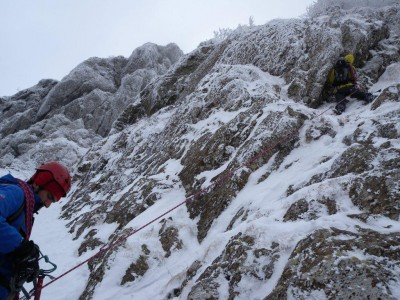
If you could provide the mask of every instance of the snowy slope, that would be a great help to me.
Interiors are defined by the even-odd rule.
[[[245,233],[250,232],[258,237],[257,244],[264,247],[275,241],[279,243],[281,256],[276,263],[277,268],[268,283],[245,282],[237,287],[242,298],[261,299],[273,289],[282,273],[289,255],[299,241],[317,229],[334,227],[355,232],[357,226],[366,227],[382,233],[399,232],[400,223],[384,217],[372,218],[366,223],[349,218],[348,214],[357,214],[361,212],[342,191],[337,191],[332,181],[328,181],[319,186],[301,190],[299,195],[285,196],[287,185],[297,185],[308,180],[311,176],[327,169],[332,160],[324,164],[319,164],[327,157],[335,158],[344,148],[342,141],[344,137],[350,134],[362,123],[370,123],[372,118],[379,118],[379,114],[385,115],[397,107],[398,103],[388,103],[376,111],[371,111],[369,106],[364,106],[358,102],[352,102],[345,114],[340,117],[330,115],[329,111],[313,121],[324,118],[333,123],[338,134],[335,138],[325,137],[311,143],[304,142],[305,128],[303,132],[299,147],[287,156],[282,166],[265,181],[258,183],[260,177],[270,166],[264,166],[252,174],[246,185],[219,219],[201,245],[195,240],[196,224],[189,218],[185,208],[181,207],[169,215],[179,230],[181,239],[185,241],[184,249],[174,254],[166,261],[162,253],[154,254],[152,263],[157,267],[137,282],[123,288],[119,284],[126,265],[137,258],[141,243],[144,239],[150,248],[159,248],[159,241],[156,234],[161,225],[150,225],[145,231],[131,237],[108,271],[108,275],[103,281],[94,295],[93,299],[112,299],[116,297],[123,299],[164,299],[166,292],[178,286],[188,267],[188,262],[196,260],[212,262],[232,236],[240,232]],[[33,239],[42,245],[49,245],[48,249],[41,247],[53,260],[58,262],[61,271],[70,269],[76,263],[85,259],[72,252],[66,251],[50,245],[60,245],[64,249],[76,249],[81,241],[72,242],[62,222],[55,218],[61,207],[52,207],[37,219]],[[331,216],[324,216],[312,221],[308,220],[286,223],[281,222],[282,217],[295,198],[302,197],[311,198],[322,192],[335,196],[339,212]],[[84,267],[46,288],[43,292],[44,299],[78,299],[89,271]],[[185,192],[177,190],[166,195],[128,225],[134,228],[140,227],[185,199]],[[249,212],[246,222],[237,224],[227,234],[226,229],[238,209],[245,207]],[[181,166],[172,159],[165,175],[175,176]],[[376,85],[390,85],[398,82],[387,82],[386,75]],[[111,231],[103,226],[100,233],[106,238]],[[323,111],[325,106],[318,110],[309,112],[317,114]],[[393,283],[393,292],[397,291],[398,283]],[[59,296],[60,287],[65,294],[64,298]],[[185,299],[188,291],[185,291],[180,298]],[[227,295],[221,294],[219,299],[226,299]],[[347,121],[340,125],[341,118]],[[42,231],[47,235],[38,235]],[[94,250],[84,256],[90,256]],[[68,281],[67,286],[62,281]],[[49,223],[56,225],[49,227]]]
[[[154,79],[124,112],[108,137],[93,145],[77,166],[72,194],[68,200],[39,213],[34,227],[33,238],[58,266],[57,275],[69,270],[127,234],[128,238],[44,289],[42,299],[298,299],[364,298],[368,294],[371,298],[400,299],[399,232],[400,82],[400,66],[398,36],[384,23],[385,17],[399,16],[399,5],[376,10],[356,8],[350,11],[333,10],[332,15],[317,14],[314,19],[274,21],[264,26],[239,30],[224,42],[207,41],[192,53],[185,56],[165,74]],[[341,50],[356,50],[361,45],[369,45],[357,52],[361,79],[378,98],[369,105],[353,99],[343,115],[337,117],[330,109],[335,105],[320,100],[330,63]],[[304,35],[296,30],[296,25],[306,29]],[[29,176],[28,169],[19,174],[25,178]],[[314,39],[319,38],[326,47],[317,44]],[[349,37],[358,42],[346,44]],[[318,58],[314,65],[311,57]],[[275,48],[271,41],[279,42]]]

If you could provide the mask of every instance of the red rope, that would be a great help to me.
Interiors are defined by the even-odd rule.
[[[23,191],[25,196],[25,211],[26,239],[29,240],[31,234],[33,222],[33,217],[35,201],[33,192],[26,182],[23,181],[17,178],[18,184]]]
[[[96,253],[72,268],[63,273],[46,284],[42,288],[46,287],[70,273],[95,258],[118,245],[122,244],[124,242],[130,237],[135,234],[152,224],[166,215],[183,205],[195,199],[208,192],[209,192],[217,186],[220,185],[229,179],[240,169],[244,167],[248,166],[261,157],[273,149],[280,144],[286,143],[291,141],[295,137],[297,133],[300,128],[296,128],[289,133],[285,136],[279,139],[271,146],[258,153],[257,155],[250,159],[240,166],[224,174],[217,177],[215,181],[211,183],[206,187],[199,190],[189,197],[174,207],[168,210],[162,214],[130,233],[118,239],[114,242],[107,246],[102,248]],[[332,108],[328,108],[321,113],[311,118],[312,119],[319,117]],[[356,92],[353,92],[341,100],[339,103],[343,102],[348,97]]]
[[[85,264],[96,257],[97,257],[125,241],[128,238],[133,235],[160,219],[164,216],[181,206],[187,202],[188,202],[191,197],[189,197],[184,201],[180,203],[174,207],[165,212],[156,218],[145,224],[131,233],[124,236],[120,238],[116,241],[110,244],[109,246],[101,248],[98,252],[93,255],[77,265],[59,276],[53,279],[49,282],[47,284],[43,285],[43,289],[49,285],[65,276],[81,266]]]

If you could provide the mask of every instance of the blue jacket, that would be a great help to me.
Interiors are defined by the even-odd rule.
[[[12,261],[8,258],[7,254],[11,252],[20,246],[23,239],[22,233],[26,233],[25,214],[25,210],[21,213],[15,221],[10,224],[7,222],[7,218],[18,210],[25,201],[24,191],[19,186],[17,180],[11,175],[9,174],[0,178],[0,276],[7,280],[11,279],[12,273]],[[37,212],[42,206],[40,198],[36,193],[34,193],[35,201],[35,212]],[[7,299],[8,291],[0,284],[0,300]]]

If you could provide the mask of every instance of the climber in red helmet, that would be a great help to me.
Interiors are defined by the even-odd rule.
[[[26,182],[16,178],[10,174],[0,177],[0,300],[13,299],[18,299],[18,294],[25,282],[30,282],[37,278],[39,271],[39,248],[34,242],[29,240],[30,235],[33,223],[33,214],[43,207],[49,207],[53,202],[57,202],[69,192],[71,187],[71,178],[67,168],[57,162],[50,162],[39,166],[33,176]]]

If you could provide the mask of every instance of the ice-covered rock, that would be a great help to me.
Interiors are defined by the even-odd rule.
[[[39,160],[47,145],[59,155],[72,155],[67,161],[73,161],[90,146],[90,150],[81,155],[73,176],[74,187],[61,215],[76,246],[72,251],[78,261],[107,249],[89,261],[84,284],[80,291],[80,299],[155,299],[318,299],[398,299],[400,282],[399,230],[400,84],[399,80],[400,46],[398,35],[400,5],[395,1],[381,1],[380,7],[373,1],[319,0],[310,10],[309,17],[290,20],[275,20],[261,26],[241,27],[222,40],[206,41],[191,53],[181,57],[173,46],[146,45],[129,58],[92,59],[84,63],[59,83],[48,82],[30,96],[38,104],[32,113],[41,117],[18,135],[9,123],[1,122],[2,146],[10,155],[1,159],[12,164],[14,155],[25,160]],[[343,52],[353,52],[361,84],[377,97],[370,105],[356,100],[349,102],[346,112],[340,116],[330,113],[334,103],[325,102],[328,89],[325,81],[334,61]],[[22,116],[28,108],[20,98],[13,106],[4,106],[2,114],[19,115],[28,125],[31,119]],[[33,143],[41,143],[40,151],[33,153],[28,150]],[[122,106],[121,113],[110,111],[115,103]],[[56,282],[49,292],[60,293]],[[69,143],[69,148],[62,149],[62,141]],[[85,84],[79,85],[79,78],[85,78]],[[11,99],[2,99],[2,106]]]

